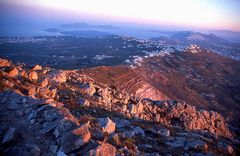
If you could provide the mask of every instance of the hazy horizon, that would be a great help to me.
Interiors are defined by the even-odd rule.
[[[238,8],[240,8],[240,2],[236,0],[214,0],[210,1],[204,0],[184,0],[186,1],[180,0],[176,1],[172,0],[168,1],[158,1],[154,0],[148,1],[145,0],[141,1],[128,1],[124,0],[120,1],[114,1],[104,0],[100,1],[92,0],[85,1],[65,0],[58,1],[54,0],[49,1],[43,0],[37,0],[33,1],[27,0],[23,0],[19,1],[15,0],[0,0],[1,11],[0,12],[2,30],[5,26],[11,28],[25,26],[27,27],[33,25],[41,27],[48,26],[56,26],[65,23],[74,23],[79,22],[109,24],[117,25],[123,23],[132,23],[138,25],[142,25],[170,29],[168,30],[177,29],[202,30],[223,30],[240,31],[240,20]]]

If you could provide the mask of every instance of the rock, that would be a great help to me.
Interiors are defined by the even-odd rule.
[[[107,117],[108,118],[99,118],[98,121],[99,124],[102,129],[103,132],[107,132],[109,134],[113,133],[115,130],[115,123]]]
[[[99,92],[97,92],[100,97],[101,97],[105,104],[106,103],[107,104],[111,102],[111,97],[110,93],[107,88],[102,88],[97,91]]]
[[[145,132],[144,131],[141,127],[137,126],[138,127],[134,127],[133,131],[135,135],[136,134],[140,135],[145,136]]]
[[[28,78],[28,75],[26,71],[24,70],[22,70],[19,74],[21,77]]]
[[[170,135],[170,131],[168,129],[162,128],[158,130],[157,133],[163,136],[169,137]]]
[[[53,81],[51,82],[59,83],[63,83],[67,81],[67,79],[66,72],[60,70],[58,71],[52,71],[49,75],[49,80]]]
[[[32,145],[31,151],[30,151],[33,156],[40,156],[41,155],[41,151],[37,145],[33,146]]]
[[[59,150],[57,153],[57,156],[67,156],[63,151]]]
[[[40,86],[42,87],[46,87],[48,84],[48,79],[44,79],[41,83]]]
[[[137,114],[138,112],[136,105],[132,104],[130,104],[129,109],[130,109],[130,113],[133,114]]]
[[[110,144],[107,143],[105,144],[100,145],[94,149],[90,150],[87,155],[90,156],[115,156],[116,154],[116,148]]]
[[[138,102],[136,105],[132,104],[131,103],[129,110],[130,108],[130,113],[136,115],[138,115],[143,112],[143,106],[142,102]]]
[[[59,122],[57,121],[53,122],[48,122],[44,123],[44,127],[43,125],[44,128],[40,130],[40,132],[41,134],[45,134],[49,132],[54,130],[58,125]]]
[[[82,106],[88,107],[90,103],[89,102],[87,99],[81,98],[79,100],[79,104]]]
[[[122,110],[122,112],[126,112],[127,110],[127,105],[123,105],[121,112]]]
[[[45,110],[44,113],[44,119],[49,122],[53,121],[57,119],[61,119],[64,117],[57,111],[59,110],[53,109],[48,109],[50,110]]]
[[[150,150],[154,147],[152,145],[148,144],[141,144],[143,145],[139,145],[138,148],[145,151],[148,150]]]
[[[112,141],[113,139],[114,144],[119,145],[117,146],[121,145],[121,142],[120,142],[118,134],[114,134],[112,137]]]
[[[63,134],[70,132],[68,131],[72,131],[72,130],[77,128],[78,125],[72,121],[68,120],[65,119],[65,118],[61,120],[58,122],[56,129],[55,127],[55,130],[53,134],[55,135],[56,139],[57,138],[62,135],[65,135]]]
[[[15,110],[21,109],[22,106],[19,104],[17,104],[15,100],[12,100],[8,106],[8,109]]]
[[[42,74],[45,75],[49,70],[48,69],[44,69],[43,71],[42,69]]]
[[[42,66],[39,65],[35,65],[32,69],[34,71],[38,70],[42,70]]]
[[[37,81],[38,80],[38,76],[37,72],[33,71],[29,73],[29,79],[32,81]]]
[[[16,142],[19,138],[19,133],[18,133],[16,128],[10,127],[4,136],[3,140],[2,141],[3,144],[11,143]]]
[[[36,117],[36,112],[34,111],[32,111],[28,116],[27,120],[30,121]]]
[[[184,147],[186,140],[186,138],[184,137],[176,137],[168,139],[169,141],[165,143],[168,145],[172,147],[176,147],[174,148],[180,147]]]
[[[4,59],[0,58],[0,67],[7,67],[11,66],[11,62],[6,59]]]
[[[87,155],[88,152],[93,149],[97,147],[99,144],[92,140],[90,140],[89,143],[84,146],[84,148],[83,148],[78,152],[75,154],[80,156],[85,155],[83,156]]]
[[[232,146],[226,143],[220,142],[217,144],[218,148],[220,148],[221,152],[222,151],[228,155],[235,155],[235,154],[234,150]]]
[[[125,132],[121,132],[120,135],[123,137],[128,138],[132,138],[134,136],[134,132],[132,131],[123,131]]]
[[[115,119],[116,127],[120,129],[121,128],[128,126],[131,124],[128,120],[117,118]]]
[[[62,137],[61,138],[61,146],[63,150],[65,153],[69,153],[74,150],[79,149],[79,148],[90,140],[91,135],[88,129],[88,124],[86,124],[84,125],[79,128],[72,131],[72,133],[69,133],[67,134]]]
[[[26,103],[27,101],[26,97],[25,99],[24,97],[22,100],[22,103]]]
[[[229,145],[228,145],[226,149],[226,150],[229,155],[233,155],[235,153],[233,147]]]
[[[209,112],[201,110],[202,111],[198,111],[197,112],[196,107],[183,103],[178,102],[176,103],[172,103],[172,106],[167,108],[167,118],[171,120],[170,121],[173,126],[179,126],[189,130],[195,130],[193,129],[208,131],[208,132],[227,137],[232,138],[232,134],[228,128],[224,119],[219,113],[211,111]]]
[[[57,93],[57,88],[52,89],[49,93],[49,97],[53,99],[56,97]]]
[[[58,146],[54,145],[52,145],[49,147],[51,152],[55,154],[57,152]]]
[[[4,80],[3,82],[4,86],[11,88],[15,87],[14,86],[14,83],[13,83],[8,80]]]
[[[1,153],[1,155],[8,156],[32,156],[32,155],[28,148],[24,146],[14,146],[10,148],[7,148],[9,149],[3,152],[5,153]]]
[[[79,85],[79,87],[81,90],[83,92],[91,96],[96,92],[96,90],[94,86],[92,85],[94,84],[88,83],[83,83]]]
[[[187,140],[186,144],[184,148],[184,150],[195,149],[203,151],[207,151],[208,147],[207,143],[201,140],[191,139],[192,140]]]
[[[19,73],[18,69],[15,67],[15,68],[11,70],[8,74],[9,77],[17,77]]]
[[[32,84],[29,88],[28,93],[28,95],[33,96],[35,96],[37,94],[36,89],[37,88],[33,85]]]

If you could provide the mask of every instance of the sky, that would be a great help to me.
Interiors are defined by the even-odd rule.
[[[95,21],[102,22],[137,23],[142,24],[172,26],[179,26],[191,28],[214,29],[222,29],[240,31],[240,0],[0,0],[0,14],[1,22],[5,22],[8,26],[17,21],[21,23],[36,23],[36,25],[42,21],[43,19],[45,24],[55,21],[62,22],[91,22]]]

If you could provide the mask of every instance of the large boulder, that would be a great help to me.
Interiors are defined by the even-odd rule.
[[[110,134],[114,132],[115,130],[115,125],[116,125],[112,120],[107,117],[108,118],[99,118],[98,121],[100,128],[101,126],[102,131],[107,133]]]
[[[15,68],[11,70],[8,74],[9,77],[14,77],[18,76],[19,72],[17,68],[15,66]]]
[[[67,73],[63,71],[59,70],[60,71],[53,71],[49,74],[48,75],[49,80],[53,81],[51,82],[59,83],[63,83],[67,81]]]
[[[61,146],[63,150],[65,153],[69,153],[74,150],[79,149],[79,148],[90,140],[91,135],[88,128],[89,126],[89,124],[86,124],[82,126],[81,127],[74,130],[70,133],[65,134],[62,138],[61,136]]]
[[[29,73],[29,79],[32,81],[37,81],[38,80],[38,76],[37,72],[33,71]]]

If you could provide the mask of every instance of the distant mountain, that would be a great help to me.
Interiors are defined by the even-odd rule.
[[[56,33],[62,31],[61,29],[57,28],[48,28],[50,29],[46,29],[45,31],[50,32],[55,32]]]
[[[75,36],[88,37],[98,37],[109,36],[114,35],[114,34],[106,32],[96,31],[97,30],[92,30],[80,31],[77,30],[73,31],[61,31],[60,33],[64,35],[71,35]]]
[[[185,31],[180,31],[182,32],[178,32],[170,37],[171,39],[178,40],[183,42],[200,43],[206,43],[204,42],[209,43],[209,42],[212,43],[216,43],[218,44],[223,43],[225,44],[229,42],[229,41],[223,39],[211,33],[212,34],[205,34],[197,32]]]
[[[180,31],[169,37],[163,37],[161,36],[156,38],[152,38],[153,41],[165,42],[166,44],[183,45],[195,44],[200,46],[211,50],[222,55],[223,55],[236,59],[240,60],[240,47],[237,43],[233,43],[220,37],[219,37],[212,33],[208,34],[204,34],[199,32],[185,31]]]
[[[232,42],[240,43],[240,32],[227,30],[210,30],[207,32],[212,33],[213,33],[220,37]]]
[[[86,23],[70,23],[68,24],[64,24],[60,25],[61,28],[65,28],[78,29],[117,29],[119,28],[111,25],[94,25]]]

